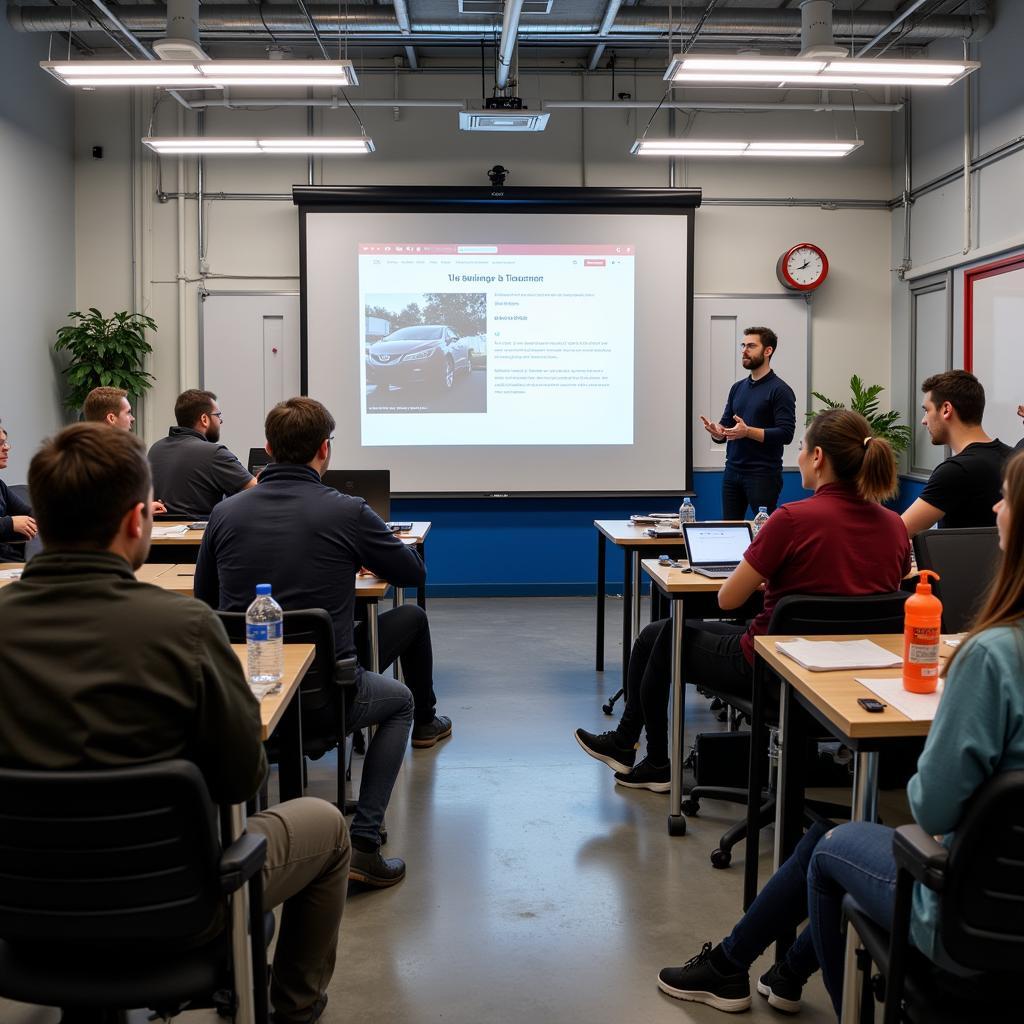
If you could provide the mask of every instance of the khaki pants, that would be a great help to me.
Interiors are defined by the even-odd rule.
[[[340,925],[346,898],[351,847],[345,819],[335,806],[321,799],[305,797],[281,803],[248,819],[249,831],[266,836],[268,846],[267,859],[262,872],[265,910],[283,904],[271,980],[271,1000],[278,1021],[298,1024],[307,1020],[320,994],[325,991],[334,970]]]

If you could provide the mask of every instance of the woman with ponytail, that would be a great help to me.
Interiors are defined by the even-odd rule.
[[[722,585],[717,601],[724,612],[741,608],[758,589],[764,588],[763,610],[746,626],[720,621],[687,621],[684,632],[684,665],[686,682],[749,700],[753,688],[753,638],[766,632],[775,604],[787,594],[864,595],[897,591],[909,567],[910,541],[900,516],[879,504],[897,490],[897,466],[889,443],[875,436],[863,415],[847,410],[829,410],[814,417],[805,434],[798,459],[803,486],[815,493],[810,498],[784,505],[773,513],[748,548],[738,567]],[[629,663],[626,707],[616,730],[598,735],[577,728],[575,738],[586,753],[615,769],[617,785],[667,792],[670,786],[667,716],[671,671],[671,633],[666,619],[644,628],[633,647]],[[646,728],[647,756],[634,767],[635,749]]]
[[[729,936],[715,947],[709,942],[683,967],[662,969],[658,987],[676,998],[706,1003],[732,1013],[750,1006],[749,967],[768,945],[809,917],[809,923],[783,958],[758,980],[757,989],[775,1008],[792,1013],[799,1009],[802,986],[820,963],[837,1018],[841,1008],[845,942],[841,927],[841,903],[848,892],[878,924],[888,928],[892,918],[896,875],[892,828],[869,822],[849,822],[830,829],[818,824],[807,832],[792,855],[773,876]],[[996,773],[1024,769],[1024,456],[1021,452],[1006,462],[1001,500],[994,506],[1002,560],[985,602],[970,631],[947,664],[945,684],[939,706],[907,794],[914,820],[928,833],[939,836],[948,847],[978,788]],[[915,886],[910,935],[916,947],[945,970],[960,971],[943,950],[939,934],[940,903],[937,893]]]

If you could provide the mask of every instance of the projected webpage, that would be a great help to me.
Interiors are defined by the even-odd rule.
[[[358,249],[360,323],[361,443],[365,446],[416,445],[629,445],[633,443],[635,245],[362,242]]]

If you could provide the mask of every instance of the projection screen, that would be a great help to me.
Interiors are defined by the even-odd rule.
[[[324,402],[337,420],[331,465],[347,469],[390,468],[393,492],[403,494],[594,494],[679,492],[691,484],[690,402],[693,215],[700,190],[295,188],[300,215],[303,392]]]

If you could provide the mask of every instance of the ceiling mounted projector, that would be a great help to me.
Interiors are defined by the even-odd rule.
[[[464,131],[513,132],[539,132],[544,130],[550,115],[546,113],[529,111],[519,97],[491,97],[486,100],[483,109],[472,109],[459,111],[459,127]]]

